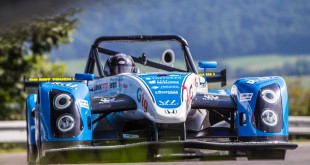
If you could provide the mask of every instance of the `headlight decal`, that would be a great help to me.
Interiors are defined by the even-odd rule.
[[[74,118],[70,115],[69,114],[65,114],[58,118],[57,122],[56,122],[58,130],[62,132],[67,132],[73,129],[73,128],[75,124],[75,122]]]
[[[256,102],[254,114],[255,118],[255,122],[254,126],[258,129],[264,132],[271,133],[277,133],[282,131],[283,127],[283,112],[282,101],[281,97],[280,88],[278,84],[271,84],[260,89],[258,93],[257,101]]]
[[[54,98],[54,105],[57,111],[58,110],[62,110],[67,108],[71,105],[72,101],[72,97],[69,94],[63,93],[59,94]]]
[[[268,89],[266,89],[262,91],[261,94],[262,99],[267,102],[271,104],[275,104],[279,99],[279,95],[281,94],[275,92],[275,91]]]
[[[59,138],[71,138],[75,137],[79,135],[83,129],[83,122],[81,118],[78,106],[75,102],[76,102],[75,98],[70,93],[58,90],[52,90],[49,92],[50,100],[50,120],[51,130],[54,137]]]
[[[274,110],[268,109],[264,109],[261,114],[261,118],[264,123],[265,124],[269,126],[276,126],[276,125],[278,122],[278,116]]]

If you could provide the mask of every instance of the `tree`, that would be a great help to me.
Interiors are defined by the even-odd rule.
[[[58,63],[52,63],[48,61],[48,57],[45,53],[50,52],[52,49],[70,41],[70,37],[74,30],[78,20],[73,18],[73,16],[78,10],[69,10],[61,14],[48,17],[33,19],[27,23],[22,23],[0,33],[0,120],[6,120],[23,119],[25,115],[21,113],[25,106],[24,104],[26,96],[26,94],[23,89],[22,79],[24,75],[31,76],[63,76],[65,67],[64,64]]]

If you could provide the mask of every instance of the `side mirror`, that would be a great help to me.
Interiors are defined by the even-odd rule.
[[[88,80],[94,80],[94,74],[80,73],[76,73],[75,76],[75,80],[81,80],[79,81]]]

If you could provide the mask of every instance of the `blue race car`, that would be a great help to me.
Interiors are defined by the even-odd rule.
[[[298,148],[296,144],[288,142],[288,97],[286,85],[283,79],[277,76],[242,78],[236,81],[230,90],[212,90],[207,88],[210,82],[221,82],[223,87],[226,83],[226,71],[214,72],[210,68],[217,68],[217,62],[205,61],[198,62],[198,69],[191,55],[187,41],[179,35],[167,35],[143,36],[107,36],[97,38],[91,47],[84,73],[76,74],[74,78],[25,78],[24,82],[26,87],[36,89],[34,93],[28,95],[27,102],[28,163],[43,163],[47,162],[60,163],[91,162],[132,162],[183,159],[193,158],[202,160],[246,157],[250,159],[284,159],[286,150]]]

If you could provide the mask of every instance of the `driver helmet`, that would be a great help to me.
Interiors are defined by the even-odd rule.
[[[107,76],[111,76],[123,73],[136,73],[137,71],[136,67],[135,69],[135,64],[131,56],[122,53],[118,53],[113,56],[109,57],[106,62],[104,68],[104,74]]]

